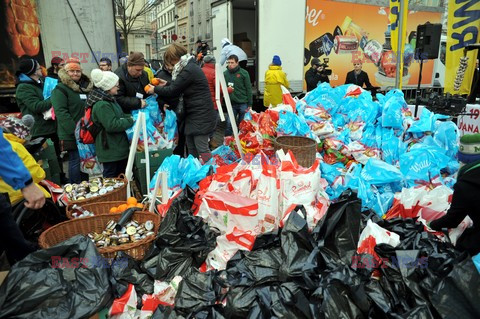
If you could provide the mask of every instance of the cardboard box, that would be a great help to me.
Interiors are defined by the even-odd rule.
[[[252,42],[250,41],[242,41],[241,43],[240,41],[238,46],[246,53],[248,57],[252,57],[254,56],[252,46]]]

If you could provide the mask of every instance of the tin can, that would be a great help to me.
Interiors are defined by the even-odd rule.
[[[336,54],[343,54],[350,53],[353,51],[357,50],[359,45],[358,40],[355,36],[346,36],[342,35],[344,36],[336,36],[334,40],[334,49]]]
[[[365,57],[371,61],[378,67],[380,64],[382,56],[382,52],[383,48],[381,44],[378,41],[374,40],[369,40],[363,49]]]

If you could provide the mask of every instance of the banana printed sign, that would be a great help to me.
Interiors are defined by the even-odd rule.
[[[480,0],[455,0],[449,2],[447,41],[446,63],[445,86],[445,92],[453,94],[469,94],[471,87],[477,56],[477,50],[468,51],[465,56],[464,50],[466,46],[480,42],[479,41],[480,13]]]

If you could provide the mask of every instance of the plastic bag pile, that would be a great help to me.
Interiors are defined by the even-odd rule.
[[[134,131],[137,124],[138,116],[139,112],[144,113],[146,122],[147,140],[149,146],[158,149],[166,149],[173,148],[177,145],[178,135],[176,116],[175,112],[167,109],[163,117],[157,102],[155,96],[149,96],[146,100],[146,106],[142,109],[132,111],[132,116],[134,120],[134,125],[126,131],[129,141],[133,140]],[[141,130],[139,137],[139,144],[143,145],[145,138],[143,135],[143,130]]]

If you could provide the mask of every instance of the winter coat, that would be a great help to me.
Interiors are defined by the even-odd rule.
[[[157,99],[158,104],[161,111],[163,111],[163,107],[166,103],[168,105],[170,110],[175,110],[179,102],[179,97],[170,97],[158,96]],[[172,81],[172,76],[170,72],[168,72],[164,67],[163,69],[159,71],[156,75],[156,77],[161,79],[167,81],[167,87]]]
[[[217,106],[215,100],[215,83],[216,79],[215,70],[215,64],[211,63],[205,63],[202,69],[207,79],[209,86],[211,96],[215,111],[216,109],[217,111]]]
[[[233,83],[233,91],[230,95],[230,99],[233,104],[247,104],[248,106],[252,106],[253,100],[252,92],[252,88],[249,75],[247,71],[238,66],[232,71],[228,69],[224,73],[226,84]]]
[[[310,68],[305,74],[305,79],[307,87],[307,92],[309,92],[313,90],[317,87],[318,83],[323,83],[325,82],[330,83],[328,76],[320,74],[316,69],[312,68]]]
[[[58,74],[59,76],[59,82],[52,92],[51,99],[54,108],[57,124],[57,133],[62,145],[63,150],[76,150],[75,133],[76,124],[84,114],[86,98],[88,93],[92,90],[93,84],[87,76],[83,74],[82,75],[79,82],[77,83],[72,80],[65,70],[61,69]]]
[[[234,55],[238,57],[239,62],[248,60],[247,54],[239,47],[235,45],[231,44],[226,44],[222,49],[220,59],[220,65],[222,65],[225,63],[229,56]]]
[[[368,75],[365,71],[361,71],[360,74],[355,77],[355,71],[353,70],[349,72],[348,71],[346,79],[345,84],[354,84],[363,87],[364,83],[366,85],[366,89],[372,87],[371,83],[370,83]]]
[[[92,121],[102,127],[103,130],[96,136],[95,140],[96,154],[100,163],[109,162],[114,162],[128,158],[130,145],[125,130],[133,126],[133,118],[129,115],[125,114],[113,97],[102,90],[98,88],[94,88],[90,94],[87,101],[87,105],[92,105]]]
[[[31,114],[35,121],[34,125],[31,131],[33,138],[54,134],[56,131],[56,123],[52,120],[44,120],[43,116],[43,112],[48,111],[52,106],[50,98],[44,100],[43,95],[43,87],[42,83],[38,83],[27,76],[22,73],[19,78],[19,83],[16,89],[16,100],[22,115]]]
[[[148,78],[148,74],[144,71],[142,71],[142,75],[138,78],[132,78],[128,73],[127,64],[122,64],[115,72],[119,78],[119,88],[116,100],[122,108],[125,113],[129,113],[133,110],[140,109],[141,107],[141,99],[146,99],[148,95],[146,93],[144,89],[145,86],[150,83]],[[137,93],[141,94],[144,98],[138,98]]]
[[[28,185],[31,181],[32,177],[26,167],[20,163],[22,161],[12,148],[12,146],[2,133],[3,132],[0,128],[0,152],[1,156],[0,165],[0,178],[14,189],[16,190],[21,189]]]
[[[52,66],[47,69],[47,76],[58,80],[58,74],[54,72],[54,67]]]
[[[451,205],[446,215],[431,222],[430,227],[435,230],[440,231],[444,228],[456,228],[466,216],[469,216],[473,222],[473,227],[466,230],[458,239],[456,246],[462,250],[467,250],[472,256],[480,252],[480,214],[477,201],[480,193],[480,161],[466,165],[461,168],[458,174],[457,182],[455,182]]]
[[[45,172],[23,145],[25,141],[12,134],[4,133],[3,136],[10,144],[12,148],[12,150],[16,153],[23,163],[23,164],[29,172],[34,183],[38,183],[47,177]],[[16,204],[18,202],[24,198],[20,189],[16,189],[8,184],[2,179],[0,179],[0,193],[8,193],[9,198],[12,205]],[[49,198],[52,196],[42,187],[38,187],[43,191],[45,198]],[[16,163],[16,167],[21,166],[20,163]]]
[[[190,60],[177,77],[170,85],[163,87],[155,87],[155,93],[164,97],[177,97],[183,93],[183,99],[185,115],[185,135],[207,135],[214,131],[216,123],[216,117],[211,98],[207,80],[200,67],[195,63],[194,58]]]
[[[280,84],[289,89],[289,83],[287,79],[286,75],[281,66],[274,65],[270,65],[268,69],[265,74],[265,81],[264,102],[264,106],[268,107],[270,105],[275,106],[282,103],[282,93],[283,95]]]

